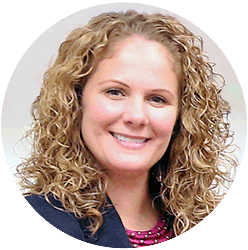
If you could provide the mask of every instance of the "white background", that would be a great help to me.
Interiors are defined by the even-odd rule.
[[[38,37],[53,25],[65,17],[83,9],[100,4],[100,1],[91,1],[89,5],[83,1],[76,1],[64,2],[55,0],[51,1],[45,1],[40,2],[30,1],[10,2],[1,7],[1,82],[0,103],[3,103],[5,91],[15,68],[23,55]],[[153,5],[175,13],[193,23],[210,36],[221,49],[232,65],[240,83],[245,97],[247,94],[246,84],[247,60],[247,16],[245,12],[247,7],[243,1],[235,1],[235,6],[232,2],[208,0],[204,5],[201,1],[187,1],[152,1]],[[2,178],[1,183],[1,210],[2,218],[1,222],[2,232],[1,242],[4,247],[10,249],[16,247],[28,249],[58,248],[62,249],[87,247],[95,247],[76,240],[62,233],[48,224],[25,202],[15,184],[12,175],[8,169],[14,162],[5,162],[3,149],[0,150],[2,162],[1,173]],[[245,154],[238,174],[234,183],[227,196],[213,213],[196,227],[183,235],[157,247],[193,249],[231,249],[235,248],[242,249],[247,249],[246,237],[247,231],[246,226],[248,221],[246,214],[247,169],[246,165],[247,159],[247,154]],[[240,122],[241,128],[237,138],[243,149],[245,144],[244,115]],[[30,118],[19,115],[12,121],[20,127],[24,126],[23,121]],[[27,93],[18,89],[16,100],[16,108],[23,102],[22,96]],[[241,107],[237,107],[234,119],[238,119],[244,112]],[[50,48],[49,43],[54,40],[43,42],[42,47]],[[61,37],[56,36],[55,30],[50,35],[55,34],[55,42],[60,42]],[[34,79],[43,72],[33,72]],[[36,63],[43,63],[38,54]],[[151,4],[147,1],[142,1],[141,4]],[[13,108],[11,101],[9,112]],[[71,25],[67,24],[68,33]],[[2,137],[6,136],[3,130]],[[44,62],[49,62],[48,57]],[[7,135],[11,139],[11,134]]]

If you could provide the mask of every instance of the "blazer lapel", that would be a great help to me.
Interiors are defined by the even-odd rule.
[[[89,224],[85,220],[82,224],[85,226],[83,231],[84,231],[85,240],[89,243],[101,246],[116,248],[132,248],[132,246],[126,233],[126,231],[118,214],[114,206],[109,198],[107,198],[109,206],[103,209],[102,208],[103,218],[103,222],[101,226],[94,236],[92,237],[91,238],[91,233],[85,225]]]

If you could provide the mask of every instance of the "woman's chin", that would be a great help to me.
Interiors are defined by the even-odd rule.
[[[111,171],[111,170],[117,172],[132,172],[133,174],[136,172],[148,172],[149,170],[152,166],[152,164],[147,164],[147,162],[145,162],[136,158],[127,159],[128,157],[124,160],[118,159],[114,159],[105,166],[105,168]]]

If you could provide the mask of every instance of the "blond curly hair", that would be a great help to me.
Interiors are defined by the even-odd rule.
[[[81,104],[83,89],[88,79],[94,72],[99,62],[114,52],[114,45],[133,35],[139,35],[149,40],[156,41],[165,46],[171,53],[175,62],[174,69],[179,81],[180,108],[179,115],[169,147],[164,156],[151,170],[151,176],[159,177],[162,184],[158,195],[160,202],[154,201],[161,212],[167,212],[175,217],[173,225],[175,235],[179,235],[191,228],[208,215],[220,201],[225,192],[220,193],[218,188],[231,183],[230,168],[234,168],[237,164],[236,159],[229,154],[228,150],[232,144],[233,135],[229,128],[228,116],[230,108],[227,102],[222,99],[220,94],[223,86],[223,79],[213,71],[213,66],[203,52],[202,40],[189,31],[186,27],[174,18],[160,14],[140,14],[134,11],[105,13],[92,18],[86,26],[75,29],[61,45],[56,61],[46,72],[40,94],[33,103],[32,108],[33,123],[24,138],[32,137],[32,151],[29,157],[17,167],[20,179],[20,183],[26,194],[44,194],[48,201],[51,194],[62,202],[64,210],[72,213],[79,218],[89,218],[91,231],[95,233],[102,224],[102,216],[100,209],[106,202],[106,180],[104,171],[95,167],[95,159],[84,144],[81,132],[82,111]]]

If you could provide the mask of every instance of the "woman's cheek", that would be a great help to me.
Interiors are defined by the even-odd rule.
[[[94,118],[97,121],[101,120],[101,121],[105,120],[109,122],[118,118],[122,112],[124,106],[119,103],[108,100],[104,100],[98,99],[98,101],[91,105],[92,109],[92,113],[94,114]]]
[[[158,133],[169,133],[173,131],[174,126],[176,122],[177,115],[177,111],[175,108],[169,107],[165,109],[159,109],[156,111],[150,112],[151,116],[151,121],[154,127]]]

